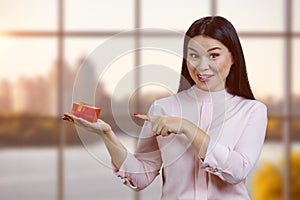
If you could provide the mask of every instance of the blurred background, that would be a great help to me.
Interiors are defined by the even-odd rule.
[[[36,200],[123,199],[160,199],[161,185],[161,177],[157,177],[156,181],[142,192],[136,193],[124,186],[108,167],[102,165],[90,155],[82,143],[74,127],[61,121],[62,112],[70,112],[73,87],[76,75],[83,61],[95,48],[115,34],[137,28],[160,28],[169,29],[184,33],[194,20],[207,15],[222,15],[231,21],[238,31],[245,54],[250,82],[256,98],[267,105],[269,118],[266,141],[260,159],[248,180],[247,185],[253,200],[278,199],[300,199],[300,193],[300,81],[298,77],[300,73],[300,28],[300,0],[171,0],[109,0],[0,0],[0,159],[0,200]],[[181,61],[178,57],[162,52],[146,50],[127,54],[114,62],[99,81],[95,97],[95,104],[103,109],[101,116],[111,124],[124,143],[133,151],[134,147],[133,139],[123,134],[114,121],[111,111],[111,99],[119,80],[127,73],[137,66],[149,64],[163,64],[180,74]],[[171,94],[167,89],[158,85],[150,87],[143,87],[131,98],[128,107],[128,93],[114,97],[120,110],[129,108],[133,111],[145,112],[153,100]],[[145,40],[182,41],[175,35],[163,34],[159,32],[123,37],[137,47]],[[137,73],[135,78],[125,87],[136,87],[146,75]],[[107,156],[107,152],[102,148],[104,152],[99,152]]]

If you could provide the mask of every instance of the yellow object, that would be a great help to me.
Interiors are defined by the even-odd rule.
[[[252,199],[255,200],[279,200],[283,199],[283,165],[278,163],[278,165],[268,162],[266,162],[259,168],[254,176],[252,183],[253,190]],[[290,162],[290,200],[299,200],[300,198],[300,152],[298,151],[296,152],[292,152]]]

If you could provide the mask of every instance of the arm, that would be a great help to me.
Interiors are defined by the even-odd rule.
[[[99,119],[97,123],[91,123],[87,121],[72,115],[66,114],[64,115],[73,119],[75,124],[82,128],[86,129],[90,131],[98,134],[102,137],[108,151],[111,157],[114,170],[117,176],[124,180],[124,184],[125,184],[135,190],[140,190],[144,188],[150,184],[159,173],[162,162],[156,138],[153,135],[151,131],[151,125],[149,122],[145,122],[141,132],[139,140],[135,154],[129,153],[112,130],[110,126],[103,121]],[[161,107],[153,104],[150,108],[149,113],[155,113],[160,114],[163,112]]]
[[[142,128],[137,145],[137,147],[134,154],[128,153],[126,158],[123,164],[116,172],[117,175],[124,180],[124,183],[128,186],[137,191],[141,190],[148,186],[155,178],[159,173],[162,163],[161,156],[156,138],[152,133],[151,129],[152,125],[150,122],[145,122]],[[154,102],[147,113],[152,114],[163,114],[163,110],[159,105],[158,107]]]
[[[253,168],[258,159],[263,146],[265,135],[266,128],[267,124],[267,115],[266,108],[263,104],[259,104],[250,114],[250,116],[246,126],[235,146],[232,148],[211,140],[208,146],[206,156],[202,164],[203,168],[210,173],[220,177],[223,180],[229,183],[234,184],[238,183],[244,180],[248,175]]]
[[[175,117],[163,116],[150,116],[138,114],[135,114],[135,116],[142,119],[147,121],[151,121],[153,123],[153,127],[152,132],[153,130],[154,135],[158,136],[159,135],[163,136],[167,136],[172,133],[177,134],[184,134],[191,141],[193,146],[200,157],[204,160],[210,139],[210,137],[203,131],[194,124],[188,120]]]
[[[187,126],[184,126],[183,132],[190,141],[192,141],[192,144],[195,149],[197,153],[200,157],[201,159],[205,159],[206,154],[210,140],[210,137],[203,131],[195,125],[189,121],[186,121]]]
[[[113,164],[119,169],[122,165],[126,158],[128,150],[127,152],[127,150],[116,136],[114,132],[112,131],[109,132],[105,134],[102,134],[102,137],[106,147],[111,157],[112,161]]]
[[[259,104],[252,112],[246,127],[239,140],[234,148],[230,148],[216,141],[211,140],[209,136],[199,128],[191,122],[187,120],[175,117],[161,116],[153,116],[137,115],[135,116],[152,122],[153,124],[153,132],[157,135],[166,136],[172,133],[178,134],[182,133],[186,135],[189,140],[191,141],[193,146],[196,150],[202,163],[202,167],[208,172],[220,177],[224,181],[234,184],[243,181],[247,176],[254,166],[260,154],[263,145],[267,123],[267,115],[266,108],[263,104]]]
[[[91,123],[83,119],[70,114],[65,113],[63,119],[66,120],[73,122],[75,124],[80,127],[88,130],[92,132],[96,133],[101,136],[110,155],[112,160],[112,163],[119,169],[126,158],[127,154],[127,150],[120,141],[112,130],[109,124],[108,124],[102,120],[98,119],[99,120],[95,123]]]

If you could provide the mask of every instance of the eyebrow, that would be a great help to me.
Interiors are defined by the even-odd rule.
[[[209,52],[217,49],[220,50],[222,49],[219,47],[214,47],[207,50],[207,52]],[[197,52],[197,50],[191,47],[188,47],[188,49],[193,51],[196,52]]]
[[[188,48],[188,49],[193,51],[196,52],[198,51],[193,48],[189,47]]]
[[[207,50],[207,52],[209,52],[217,49],[220,50],[222,49],[219,47],[214,47]]]

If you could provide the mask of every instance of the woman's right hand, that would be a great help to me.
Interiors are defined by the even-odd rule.
[[[68,113],[64,113],[64,116],[61,118],[64,120],[66,120],[74,123],[75,125],[85,129],[92,132],[99,134],[104,134],[108,133],[112,131],[111,126],[107,123],[100,119],[99,118],[97,122],[90,122],[84,119],[78,117],[74,115]]]

